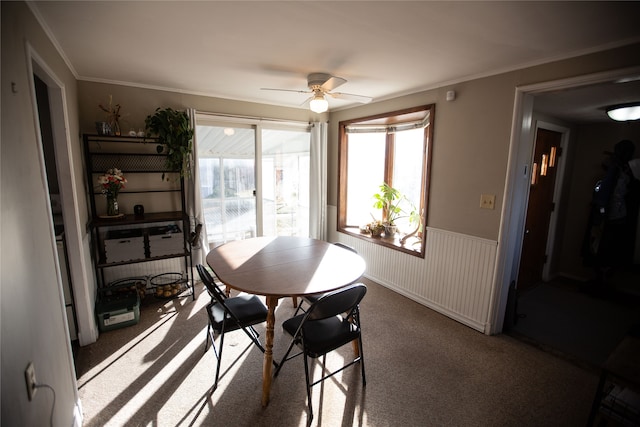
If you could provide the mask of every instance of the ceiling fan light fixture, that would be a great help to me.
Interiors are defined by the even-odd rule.
[[[311,111],[315,112],[316,113],[322,113],[327,111],[328,109],[328,102],[322,94],[316,94],[310,102],[309,106]]]
[[[612,119],[616,121],[632,121],[640,119],[640,102],[636,102],[632,103],[622,104],[611,106],[606,108],[607,115]]]

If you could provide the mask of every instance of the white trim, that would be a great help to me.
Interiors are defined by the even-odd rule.
[[[256,215],[255,222],[256,220],[256,236],[264,236],[264,212],[262,180],[263,169],[262,146],[262,128],[258,123],[255,127],[254,170],[255,176],[254,180],[256,185],[255,189]]]
[[[59,183],[60,188],[70,273],[73,289],[75,306],[78,324],[78,337],[80,345],[84,346],[97,341],[98,334],[94,314],[94,297],[88,287],[95,281],[86,273],[92,270],[92,263],[83,249],[85,233],[80,222],[79,202],[77,196],[79,192],[74,178],[75,174],[72,161],[71,144],[71,137],[69,133],[69,125],[65,86],[31,45],[27,41],[26,48],[30,86],[33,85],[33,77],[34,73],[44,80],[49,87],[53,132]],[[36,109],[34,113],[36,119],[37,139],[39,143],[39,150],[42,150],[42,144],[37,116],[37,103],[35,97],[35,90],[32,86],[32,102]],[[43,185],[47,186],[46,181],[46,172],[43,168]],[[44,158],[42,157],[42,167],[44,168]]]
[[[261,124],[266,125],[269,129],[278,128],[290,129],[295,128],[297,129],[302,128],[309,130],[312,125],[308,122],[304,122],[286,119],[269,118],[253,116],[243,116],[221,113],[205,112],[196,110],[197,123],[199,122],[207,124],[212,122],[218,125],[223,124],[235,125],[242,124],[251,126]]]
[[[74,67],[72,63],[68,58],[62,47],[58,41],[55,37],[53,32],[47,23],[47,22],[42,16],[38,7],[34,5],[31,0],[25,2],[29,8],[50,41],[54,46],[57,52],[63,60],[76,79],[77,80],[80,78]]]

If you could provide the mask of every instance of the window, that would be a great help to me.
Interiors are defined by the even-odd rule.
[[[433,120],[435,109],[433,104],[390,113],[345,121],[339,123],[339,175],[338,230],[386,246],[419,256],[424,256],[424,244],[422,234],[426,221],[429,183],[431,146],[433,137]],[[366,226],[375,220],[386,221],[383,211],[374,207],[374,194],[379,192],[383,182],[398,190],[403,197],[400,218],[395,221],[397,233],[383,233],[381,237],[374,237],[366,230]]]

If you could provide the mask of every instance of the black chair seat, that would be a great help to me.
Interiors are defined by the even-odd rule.
[[[337,316],[311,322],[306,322],[303,326],[304,346],[309,357],[316,358],[336,349],[349,342],[358,339],[359,335],[359,330],[347,319]],[[294,336],[305,316],[302,314],[288,320],[283,323],[283,329],[292,336]]]
[[[226,299],[224,303],[242,325],[246,326],[258,324],[266,321],[268,309],[256,295],[240,295],[236,297]],[[239,329],[240,325],[232,319],[231,315],[226,312],[224,307],[216,302],[209,307],[212,321],[212,328],[219,332],[221,331],[226,317],[225,331],[230,331]]]

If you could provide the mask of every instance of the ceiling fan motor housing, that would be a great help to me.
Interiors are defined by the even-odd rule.
[[[308,85],[309,89],[313,90],[320,89],[322,85],[328,81],[332,76],[327,73],[312,73],[307,76]]]

